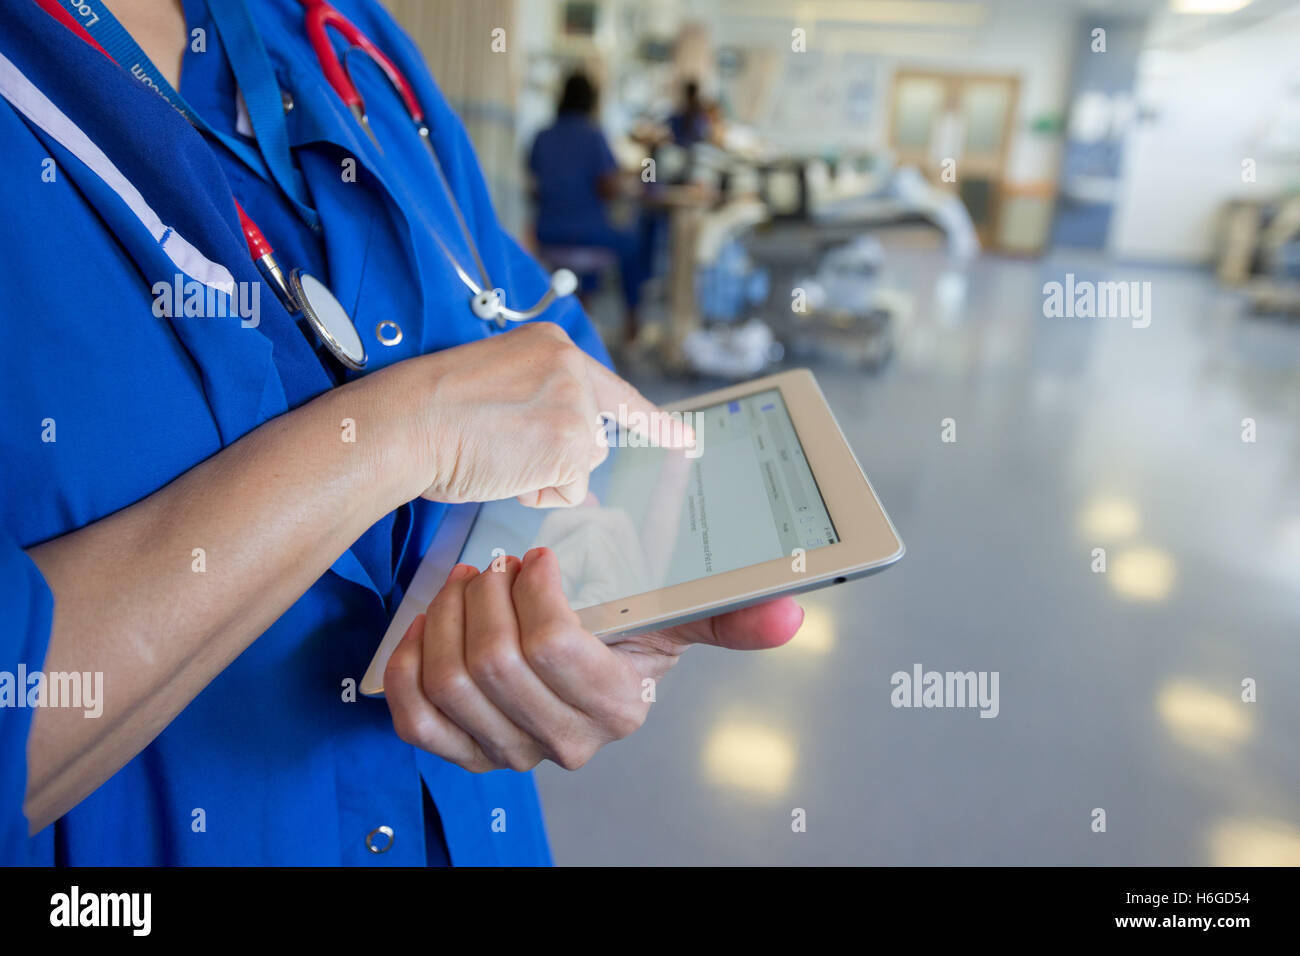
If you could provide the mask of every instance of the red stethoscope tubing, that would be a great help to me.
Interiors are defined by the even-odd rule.
[[[330,27],[338,30],[349,44],[360,49],[381,68],[402,98],[411,119],[418,124],[423,123],[424,115],[413,88],[396,64],[358,28],[326,0],[300,0],[306,9],[305,18],[306,33],[328,82],[348,107],[355,110],[364,110],[363,99],[334,50],[327,32]],[[234,197],[241,228],[251,259],[256,262],[273,253],[273,248],[255,222]],[[111,56],[57,0],[35,0],[45,11],[110,60]]]
[[[254,221],[247,214],[236,198],[234,202],[240,223],[242,233],[246,242],[251,257],[255,262],[273,253],[273,249],[269,242]]]
[[[495,321],[503,327],[507,321],[522,321],[540,314],[556,296],[571,295],[577,282],[570,270],[557,270],[552,276],[549,290],[532,308],[521,312],[503,307],[502,292],[493,286],[471,232],[443,172],[414,89],[396,64],[327,0],[299,0],[305,8],[306,33],[327,81],[357,118],[364,130],[379,146],[366,119],[364,102],[327,35],[330,26],[339,31],[347,42],[370,57],[379,66],[402,99],[450,199],[459,226],[477,266],[482,284],[480,288],[463,269],[445,243],[435,234],[437,242],[473,296],[470,307],[479,318]],[[304,300],[302,292],[289,287],[272,255],[274,247],[232,194],[243,237],[255,266],[268,278],[291,313],[301,311],[314,327],[321,325],[315,310]],[[117,62],[57,0],[36,0],[41,8],[108,59]],[[346,363],[359,370],[365,363],[364,347],[357,338],[356,345],[361,358],[345,359],[346,350],[326,329],[320,339]],[[355,325],[332,295],[328,297],[334,308],[324,310],[344,315],[355,337]]]
[[[329,26],[337,29],[349,44],[360,49],[378,65],[399,93],[412,120],[418,123],[423,122],[424,114],[413,88],[396,64],[358,28],[326,0],[300,0],[305,8],[305,31],[327,81],[348,107],[355,110],[364,110],[363,99],[336,53],[327,33]]]

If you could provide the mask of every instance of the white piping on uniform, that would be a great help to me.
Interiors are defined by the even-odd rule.
[[[173,229],[165,225],[137,189],[121,172],[107,155],[65,114],[34,85],[13,63],[0,52],[0,94],[22,114],[46,132],[82,162],[116,193],[145,227],[179,270],[207,286],[229,295],[234,293],[234,278],[226,267],[209,259]]]

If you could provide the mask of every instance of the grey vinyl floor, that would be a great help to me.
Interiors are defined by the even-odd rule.
[[[1117,264],[1063,249],[1033,261],[981,257],[957,279],[938,252],[888,249],[884,280],[908,302],[891,362],[874,374],[830,356],[803,363],[812,367],[909,550],[902,563],[880,575],[806,596],[806,627],[787,648],[756,655],[694,648],[662,683],[647,725],[572,774],[547,764],[537,775],[559,864],[1171,864],[1300,863],[1300,324],[1246,316],[1240,301],[1197,270]],[[1128,319],[1044,318],[1043,283],[1076,279],[1150,281],[1151,325],[1136,329]],[[998,714],[989,720],[970,708],[897,708],[891,702],[891,674],[923,670],[998,672]],[[668,379],[639,364],[627,373],[650,398],[663,401],[713,388],[718,382]],[[941,442],[941,421],[954,419],[956,442]],[[1254,420],[1254,441],[1243,441],[1243,419]],[[1106,571],[1094,570],[1096,548],[1105,549]]]

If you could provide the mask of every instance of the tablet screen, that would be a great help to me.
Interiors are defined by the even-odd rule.
[[[592,473],[587,504],[565,509],[530,509],[513,500],[487,503],[480,509],[459,560],[485,570],[497,555],[521,555],[535,546],[551,547],[559,558],[566,595],[575,610],[756,564],[834,543],[839,540],[778,388],[680,414],[695,432],[683,449],[645,448],[638,433],[613,423],[606,431],[610,457]]]

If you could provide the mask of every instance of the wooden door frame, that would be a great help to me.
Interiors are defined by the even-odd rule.
[[[897,98],[900,81],[906,79],[923,79],[936,80],[948,87],[944,108],[955,110],[959,105],[959,93],[965,85],[972,82],[1008,82],[1011,89],[1010,101],[1002,133],[1001,147],[998,154],[998,165],[1003,174],[1000,178],[1005,178],[1006,163],[1018,113],[1021,81],[1018,74],[936,70],[919,68],[899,67],[892,74],[889,101],[889,121],[886,144],[891,151],[896,150],[895,141],[897,129]]]
[[[999,232],[1003,201],[1007,180],[1008,163],[1018,115],[1021,80],[1017,74],[899,67],[893,71],[889,97],[887,147],[901,163],[913,163],[913,154],[909,152],[905,158],[896,145],[899,83],[911,79],[936,80],[946,87],[943,112],[961,113],[961,96],[968,84],[981,82],[1008,83],[1010,88],[1009,101],[996,160],[996,172],[979,172],[979,177],[988,179],[993,185],[992,210],[985,227],[976,227],[982,243],[995,246]],[[925,159],[918,164],[928,180],[932,161],[927,143]],[[933,183],[941,188],[950,184]]]

